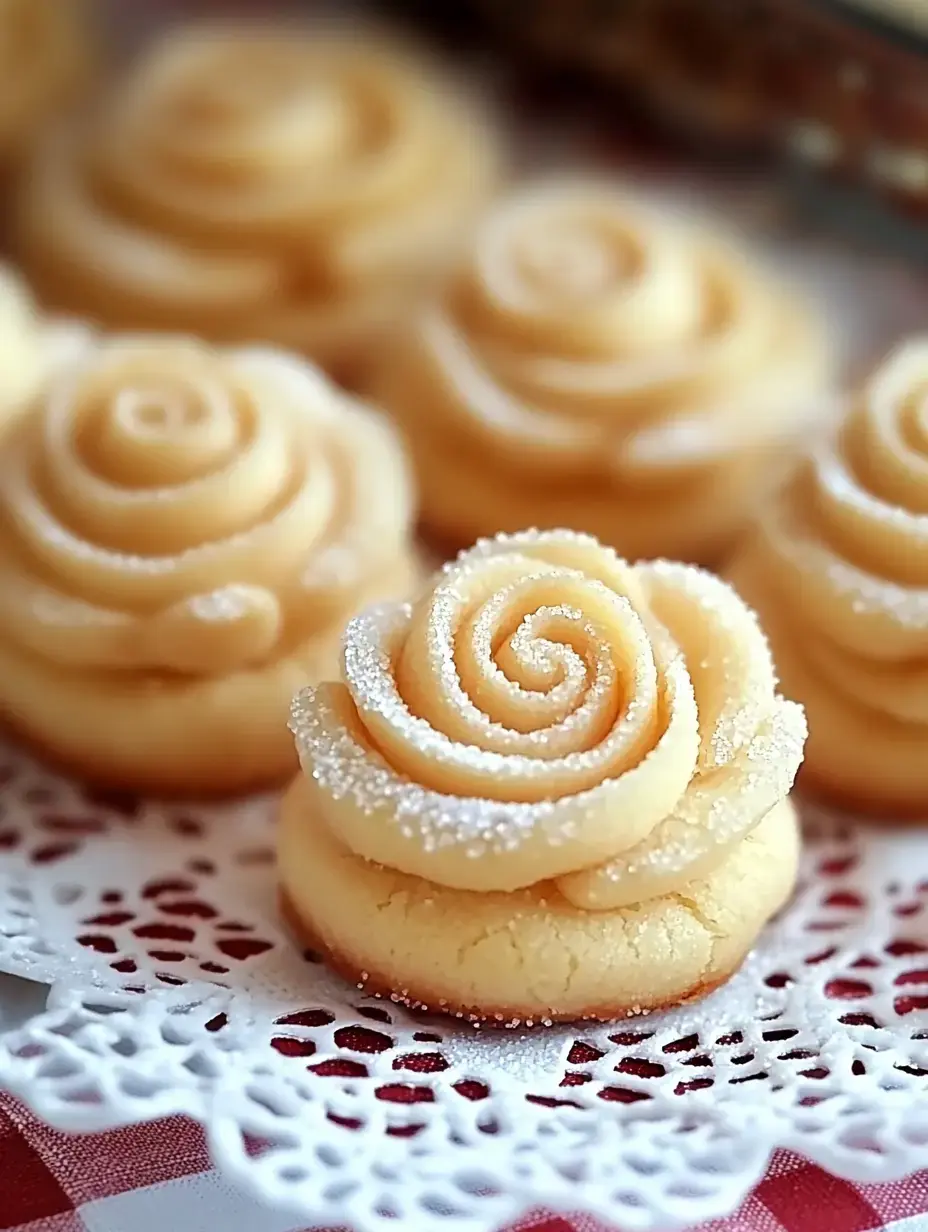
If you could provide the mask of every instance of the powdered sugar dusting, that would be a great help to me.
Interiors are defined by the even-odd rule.
[[[678,748],[679,789],[667,799],[668,816],[657,815],[621,864],[630,877],[652,870],[684,873],[696,857],[750,829],[788,791],[801,757],[805,731],[801,708],[776,702],[768,648],[753,618],[724,584],[706,574],[664,562],[641,568],[642,583],[673,588],[676,606],[666,603],[667,615],[691,624],[697,610],[718,663],[688,664],[670,629],[600,579],[626,566],[589,537],[568,532],[526,533],[484,541],[441,570],[432,591],[416,605],[383,605],[353,619],[344,638],[345,696],[326,688],[306,690],[294,703],[291,723],[303,766],[324,798],[347,802],[373,825],[387,827],[424,854],[457,849],[472,859],[510,853],[540,842],[555,847],[594,840],[606,855],[612,826],[616,852],[628,847],[623,816],[609,817],[609,803],[653,762]],[[690,671],[704,693],[712,758],[697,774],[696,717]],[[493,707],[520,719],[516,727],[494,718]],[[605,728],[594,744],[582,744],[597,722]],[[414,710],[403,695],[403,680],[420,702]],[[421,645],[424,655],[406,667],[405,657]],[[682,644],[693,635],[680,625]]]
[[[807,726],[801,706],[779,699],[771,714],[742,751],[733,767],[697,775],[673,812],[645,841],[589,874],[593,884],[584,887],[588,906],[613,906],[657,893],[664,888],[665,880],[690,879],[700,871],[704,862],[752,830],[777,803],[791,791],[807,735]],[[610,883],[607,905],[597,901],[596,882],[603,879]],[[628,884],[632,890],[627,900],[616,894],[616,888]]]

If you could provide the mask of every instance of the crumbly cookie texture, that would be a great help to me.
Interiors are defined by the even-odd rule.
[[[475,234],[469,253],[426,313],[412,321],[371,378],[373,395],[406,427],[422,490],[423,518],[438,539],[459,546],[499,530],[566,525],[595,534],[630,559],[664,556],[707,564],[719,562],[762,494],[774,483],[808,424],[827,409],[828,347],[815,315],[731,242],[630,199],[605,182],[557,181],[525,188],[490,211]]]
[[[811,790],[851,810],[923,820],[928,814],[928,453],[928,339],[907,342],[885,360],[851,400],[841,424],[813,445],[800,471],[763,511],[728,572],[731,582],[762,615],[785,686],[806,705],[811,732],[802,782]]]
[[[185,28],[157,43],[87,121],[63,129],[45,144],[20,195],[15,238],[20,259],[45,301],[62,311],[89,316],[110,327],[190,332],[220,342],[263,340],[307,355],[340,375],[352,375],[368,361],[451,255],[496,178],[497,150],[484,118],[419,56],[370,37],[266,26]]]
[[[383,605],[356,616],[346,631],[342,680],[303,690],[294,703],[291,722],[303,771],[284,800],[280,829],[280,874],[284,907],[294,926],[365,986],[409,1002],[481,1020],[508,1021],[609,1018],[686,1000],[725,980],[793,887],[798,835],[789,795],[807,733],[802,708],[779,697],[767,643],[753,615],[723,581],[692,567],[661,561],[631,566],[587,536],[558,530],[503,535],[479,543],[440,572],[415,605]]]
[[[10,727],[79,774],[123,787],[161,792],[226,793],[282,780],[295,764],[285,725],[290,699],[299,686],[333,673],[343,622],[361,603],[406,593],[415,569],[408,538],[413,502],[404,456],[390,425],[336,390],[304,361],[267,349],[217,350],[193,340],[140,336],[107,341],[91,340],[53,375],[0,439],[0,708]]]

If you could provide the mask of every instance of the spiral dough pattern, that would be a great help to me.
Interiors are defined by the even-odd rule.
[[[928,816],[928,589],[928,341],[916,340],[903,345],[881,365],[851,403],[842,423],[812,449],[804,467],[763,513],[729,572],[734,583],[763,614],[786,686],[807,705],[811,733],[805,776],[811,787],[856,810]]]
[[[340,624],[359,602],[395,589],[408,567],[407,538],[412,506],[404,461],[393,435],[379,419],[338,394],[308,366],[282,354],[255,349],[220,353],[192,340],[141,337],[93,344],[55,376],[8,433],[0,453],[0,659],[21,663],[2,677],[8,709],[39,738],[72,761],[73,715],[66,714],[65,694],[105,708],[100,732],[81,730],[102,762],[109,726],[132,702],[142,747],[148,719],[171,721],[171,703],[188,706],[204,731],[183,735],[217,769],[209,728],[218,718],[218,682],[249,681],[256,722],[286,721],[281,665],[300,684],[317,658],[316,669],[329,670]],[[30,701],[18,697],[30,670],[44,682]]]
[[[227,343],[259,338],[309,355],[329,367],[351,373],[436,272],[494,178],[495,155],[486,134],[463,103],[408,54],[373,42],[295,30],[217,28],[185,30],[158,43],[91,122],[47,142],[20,199],[17,228],[20,257],[48,303],[123,328],[181,330]]]
[[[299,695],[291,719],[305,776],[298,785],[301,808],[283,869],[285,886],[299,895],[308,857],[298,851],[311,822],[354,857],[431,885],[436,894],[468,892],[473,911],[508,900],[515,917],[523,898],[546,886],[573,919],[664,901],[700,878],[711,878],[786,798],[802,754],[805,729],[802,708],[777,697],[769,651],[754,618],[724,583],[694,568],[662,562],[631,567],[587,536],[561,531],[524,533],[483,541],[448,566],[414,607],[380,607],[355,618],[346,634],[343,683],[319,685]]]
[[[720,238],[665,219],[603,184],[554,182],[523,190],[487,216],[457,277],[432,312],[409,329],[374,377],[374,394],[405,424],[417,463],[426,519],[444,539],[459,542],[525,525],[573,525],[615,545],[630,559],[663,555],[709,563],[717,560],[776,471],[777,461],[814,413],[827,364],[820,330],[805,310]]]

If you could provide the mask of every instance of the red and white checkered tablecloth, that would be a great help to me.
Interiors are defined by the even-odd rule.
[[[166,1227],[175,1232],[301,1232],[289,1217],[260,1206],[224,1181],[211,1168],[203,1136],[194,1122],[178,1117],[105,1133],[71,1136],[41,1124],[20,1103],[0,1094],[0,1232],[163,1232]],[[697,1232],[928,1232],[928,1170],[898,1184],[857,1186],[835,1178],[795,1156],[783,1153],[775,1157],[765,1179],[735,1215],[703,1225]],[[520,1223],[518,1232],[603,1232],[599,1225],[584,1217],[555,1218],[539,1214]]]

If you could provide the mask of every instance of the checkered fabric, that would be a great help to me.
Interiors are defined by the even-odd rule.
[[[0,1095],[0,1232],[163,1232],[166,1227],[179,1232],[302,1232],[288,1217],[262,1207],[224,1181],[211,1168],[202,1133],[192,1121],[176,1118],[105,1133],[72,1136],[46,1127],[12,1099]],[[928,1171],[897,1184],[857,1186],[834,1178],[796,1156],[778,1154],[761,1184],[735,1215],[702,1226],[697,1232],[928,1232]],[[538,1214],[519,1223],[517,1232],[606,1232],[586,1217],[553,1218]]]

